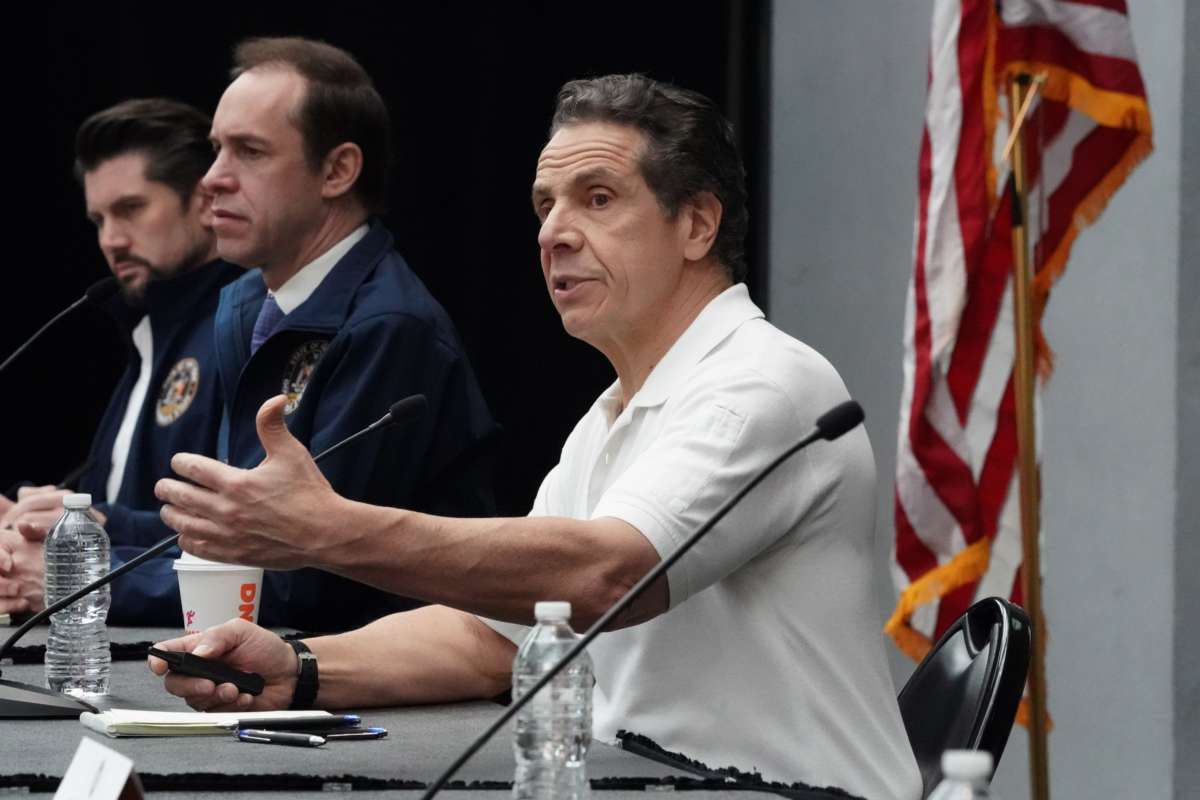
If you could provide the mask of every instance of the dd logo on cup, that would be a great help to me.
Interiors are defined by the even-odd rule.
[[[239,616],[243,619],[253,622],[254,620],[255,602],[257,590],[257,583],[243,583],[240,588],[240,594],[242,603],[239,607]]]

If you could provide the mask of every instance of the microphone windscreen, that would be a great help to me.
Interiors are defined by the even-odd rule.
[[[840,404],[827,412],[817,419],[815,424],[822,438],[826,440],[834,440],[859,425],[864,420],[864,413],[862,408],[856,401],[850,400]]]
[[[389,409],[389,425],[401,424],[418,419],[426,413],[428,407],[428,403],[424,394],[416,394],[401,399],[393,404]]]
[[[106,300],[117,292],[119,287],[119,283],[115,277],[110,275],[94,283],[86,289],[84,294],[88,301],[94,303],[99,303]]]

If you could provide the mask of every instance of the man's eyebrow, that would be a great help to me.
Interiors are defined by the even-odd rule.
[[[586,170],[571,177],[569,185],[572,190],[597,181],[620,182],[620,176],[609,168],[601,166]],[[534,181],[531,194],[532,200],[536,203],[540,198],[550,194],[549,185],[543,182]]]
[[[146,198],[146,194],[135,191],[130,191],[119,195],[106,204],[108,208],[113,208],[133,203],[144,202]],[[89,219],[100,216],[101,209],[91,208],[85,208],[85,214]]]
[[[269,145],[268,140],[252,134],[246,133],[235,133],[229,134],[224,137],[230,144],[239,145],[237,144],[263,147]],[[209,141],[214,145],[221,145],[221,137],[214,135],[209,135]]]
[[[143,192],[131,191],[120,195],[110,204],[114,206],[132,202],[140,202],[145,200],[146,196]]]

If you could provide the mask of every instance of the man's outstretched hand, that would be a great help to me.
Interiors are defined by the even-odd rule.
[[[279,569],[323,565],[322,553],[338,548],[344,529],[327,521],[336,518],[337,504],[343,501],[330,486],[303,445],[289,432],[284,421],[285,396],[278,396],[266,401],[257,414],[256,425],[266,456],[259,466],[249,470],[232,467],[196,454],[175,454],[171,463],[175,472],[189,482],[165,478],[156,483],[156,494],[165,504],[160,512],[165,523],[179,533],[182,549],[209,560]]]
[[[274,633],[242,619],[235,619],[200,632],[159,643],[154,646],[160,650],[189,652],[201,657],[217,659],[237,669],[261,674],[265,681],[264,691],[258,696],[240,693],[235,685],[228,683],[214,685],[213,681],[169,672],[166,662],[153,656],[148,656],[148,667],[157,675],[165,675],[164,685],[167,691],[182,698],[193,708],[199,711],[275,710],[288,708],[294,694],[298,664],[296,655],[291,646]]]

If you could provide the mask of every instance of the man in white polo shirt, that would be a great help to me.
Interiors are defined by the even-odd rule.
[[[549,140],[539,159],[532,197],[547,288],[568,332],[604,352],[618,377],[575,428],[525,519],[452,519],[352,503],[335,495],[278,421],[283,398],[267,402],[258,419],[269,462],[257,470],[240,471],[198,456],[178,456],[172,467],[195,485],[166,479],[158,487],[167,523],[180,532],[183,548],[206,557],[286,568],[312,564],[436,603],[336,637],[308,639],[303,660],[276,636],[244,622],[164,643],[262,673],[269,686],[261,696],[238,695],[234,686],[168,674],[165,687],[198,708],[354,707],[489,697],[509,686],[513,653],[537,599],[569,599],[577,629],[585,628],[828,409],[848,396],[836,372],[819,354],[767,324],[741,284],[746,216],[743,173],[730,128],[707,98],[639,75],[570,82],[561,90]],[[621,728],[710,765],[760,773],[766,780],[836,787],[869,798],[916,798],[922,788],[888,676],[873,592],[874,464],[862,429],[794,456],[753,492],[590,648],[596,671],[595,735],[611,743]],[[162,675],[167,665],[153,658],[150,667]]]

